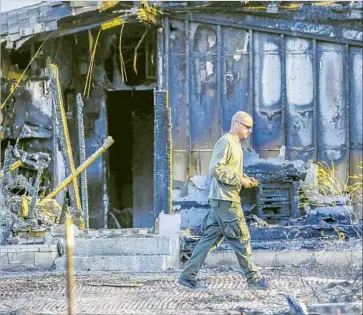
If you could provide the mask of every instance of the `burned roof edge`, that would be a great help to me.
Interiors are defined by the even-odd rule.
[[[2,13],[0,15],[0,30],[1,42],[6,42],[6,48],[10,49],[19,47],[30,38],[37,34],[53,31],[58,29],[57,22],[63,18],[70,16],[75,16],[87,12],[97,10],[100,6],[98,1],[83,1],[81,6],[72,4],[72,2],[60,1],[53,2],[47,1]]]

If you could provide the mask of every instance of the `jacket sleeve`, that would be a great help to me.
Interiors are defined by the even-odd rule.
[[[231,154],[231,146],[228,140],[222,137],[216,144],[214,149],[212,158],[210,163],[209,170],[210,175],[215,177],[219,181],[229,185],[236,185],[240,184],[240,174],[233,171],[229,169],[227,165],[229,158]]]

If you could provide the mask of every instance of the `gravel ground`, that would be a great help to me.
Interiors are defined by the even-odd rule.
[[[309,305],[320,303],[347,302],[362,302],[362,269],[350,270],[336,268],[332,269],[319,266],[301,266],[294,268],[270,268],[261,270],[271,283],[271,288],[266,291],[251,291],[246,289],[244,277],[233,267],[221,267],[210,269],[202,269],[199,278],[209,286],[205,290],[191,290],[180,286],[176,282],[180,271],[172,271],[163,273],[143,274],[123,274],[112,272],[90,273],[77,275],[77,314],[151,314],[156,315],[177,314],[242,314],[237,311],[240,306],[250,310],[258,310],[263,314],[281,314],[288,310],[288,306],[284,299],[279,293],[283,292],[295,295],[299,300]],[[14,315],[47,314],[67,314],[67,307],[66,274],[53,272],[15,272],[13,273],[0,273],[0,314]],[[248,312],[246,314],[259,314]]]

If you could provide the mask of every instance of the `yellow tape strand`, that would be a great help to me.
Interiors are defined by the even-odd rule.
[[[0,106],[0,110],[5,106],[7,102],[13,94],[18,87],[20,83],[25,75],[28,69],[42,48],[47,39],[47,37],[39,47],[34,55],[26,67],[22,74],[9,94],[4,101]],[[48,36],[49,37],[50,33]]]
[[[102,30],[100,27],[99,32],[98,32],[95,43],[93,47],[93,50],[88,71],[86,79],[84,91],[83,95],[86,95],[86,91],[87,93],[87,97],[88,99],[89,95],[91,84],[92,73],[94,61],[96,50],[100,34]],[[88,92],[87,90],[88,88]]]
[[[69,157],[71,172],[72,174],[75,170],[75,167],[74,162],[70,139],[69,132],[65,110],[63,104],[62,92],[59,77],[59,71],[57,66],[56,65],[52,65],[53,71],[55,75],[57,88],[58,92],[58,97],[59,105],[61,116],[61,123],[63,127],[67,153]],[[82,211],[80,195],[79,194],[78,180],[77,182],[76,178],[73,182],[73,184],[75,192],[76,204],[78,209]]]
[[[122,35],[124,27],[125,24],[122,24],[120,32],[119,45],[120,63],[120,70],[122,83],[125,83],[125,77],[127,82],[127,78],[126,71],[124,61],[122,53]]]
[[[137,66],[136,68],[137,62],[137,52],[139,47],[146,36],[148,32],[148,28],[147,30],[146,28],[140,40],[135,48],[134,55],[134,60],[133,65],[134,71],[137,75]]]

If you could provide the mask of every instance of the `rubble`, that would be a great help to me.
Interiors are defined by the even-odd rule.
[[[249,227],[267,227],[268,225],[268,223],[257,216],[253,214],[250,215],[246,217],[246,221]]]
[[[66,182],[70,177],[70,181],[77,181],[77,176],[80,174],[100,156],[114,142],[110,136],[106,141],[103,146],[85,161],[75,170],[73,166],[73,170],[62,184],[50,193],[52,187],[50,180],[49,167],[52,161],[49,153],[40,151],[34,152],[34,150],[26,151],[19,148],[18,142],[28,138],[47,139],[53,136],[51,130],[35,125],[24,123],[21,129],[14,147],[9,142],[4,155],[4,165],[0,175],[0,197],[1,202],[0,207],[0,244],[14,243],[19,243],[19,238],[33,238],[34,243],[38,239],[44,238],[46,233],[50,230],[53,225],[61,223],[62,216],[68,213],[78,218],[78,223],[82,228],[83,217],[79,215],[80,206],[74,207],[64,204],[62,208],[54,198],[60,191],[70,184]],[[59,104],[57,90],[53,89],[55,103]],[[66,138],[59,128],[58,128],[58,138]],[[63,130],[69,137],[66,124]],[[69,156],[69,149],[65,155]],[[66,143],[63,143],[63,147],[66,148]],[[62,114],[59,113],[58,120]]]
[[[42,181],[42,175],[44,171],[48,166],[50,162],[50,155],[42,152],[34,153],[28,153],[8,145],[5,154],[4,168],[2,171],[3,177],[1,181],[0,188],[1,205],[0,226],[2,226],[3,232],[0,241],[1,244],[6,244],[11,235],[11,231],[24,232],[31,230],[36,231],[40,231],[38,222],[33,220],[36,216],[43,224],[51,224],[56,222],[56,217],[60,215],[59,207],[54,200],[46,203],[47,207],[40,207],[38,201],[39,195],[44,195],[49,188],[47,182]],[[14,165],[14,161],[22,161],[17,169],[11,169],[10,165]],[[27,217],[27,223],[24,221]]]
[[[161,236],[168,237],[179,237],[180,235],[180,228],[181,220],[180,213],[170,214],[166,214],[162,211],[156,220],[155,227],[155,233],[156,233]]]

